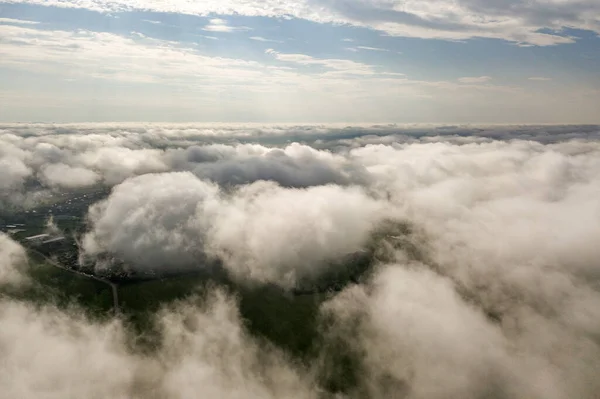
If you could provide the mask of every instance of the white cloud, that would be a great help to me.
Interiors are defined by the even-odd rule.
[[[238,145],[234,146],[220,144],[200,146],[190,146],[184,150],[180,149],[169,150],[166,154],[167,161],[174,170],[189,170],[198,176],[218,183],[227,186],[234,184],[245,184],[260,180],[274,181],[286,187],[304,187],[332,183],[343,185],[364,181],[364,169],[339,156],[315,151],[311,147],[293,143],[282,148],[275,149],[253,144]]]
[[[386,144],[415,141],[424,142],[441,141],[455,143],[487,142],[493,139],[522,139],[549,143],[564,140],[598,137],[589,127],[576,128],[569,126],[522,128],[519,132],[509,128],[458,128],[438,130],[434,127],[413,127],[412,133],[399,126],[364,126],[339,130],[335,125],[306,127],[257,125],[141,124],[37,125],[17,125],[0,126],[0,164],[5,173],[0,175],[1,200],[24,208],[39,199],[43,190],[65,190],[97,184],[111,186],[132,177],[145,174],[175,171],[189,171],[198,177],[225,186],[235,186],[262,180],[274,181],[286,187],[307,187],[326,184],[350,185],[355,184],[363,185],[369,181],[369,173],[362,163],[339,154],[317,151],[306,145],[292,143],[300,137],[308,143],[319,143],[318,148],[350,148],[371,144]],[[37,178],[41,191],[25,194],[26,182]],[[275,141],[291,143],[278,148],[271,148],[266,144]],[[236,142],[260,141],[264,144],[230,144]],[[411,138],[414,133],[423,138]],[[161,150],[152,147],[167,148]]]
[[[372,51],[376,51],[389,52],[390,50],[382,48],[365,46],[356,46],[357,49],[367,50]]]
[[[7,18],[0,18],[0,24],[22,25],[35,25],[40,23],[37,21],[23,20],[19,19]]]
[[[4,190],[8,190],[12,188],[19,187],[23,184],[25,178],[32,174],[31,169],[20,159],[10,156],[3,156],[0,160],[0,167],[3,171],[2,175],[0,178],[0,187]]]
[[[251,36],[253,37],[249,37],[249,39],[262,42],[269,42],[280,43],[284,43],[281,41],[272,39],[268,39],[260,36]]]
[[[339,72],[347,74],[362,75],[371,75],[375,74],[373,66],[349,60],[341,59],[322,59],[303,54],[291,54],[281,53],[271,49],[266,49],[266,53],[274,56],[278,60],[284,62],[303,65],[307,66],[311,65],[320,66]]]
[[[144,10],[208,16],[213,15],[235,15],[277,17],[295,17],[323,23],[346,23],[378,30],[392,35],[451,40],[461,40],[475,37],[496,38],[528,45],[551,45],[563,43],[572,43],[575,39],[555,33],[541,33],[542,28],[558,32],[563,28],[587,29],[600,33],[600,6],[596,0],[580,0],[574,5],[568,2],[536,0],[532,2],[522,0],[500,3],[483,0],[472,0],[423,2],[419,0],[399,1],[352,0],[343,3],[322,1],[298,0],[283,3],[278,0],[252,1],[228,0],[193,2],[180,0],[167,2],[156,0],[132,2],[121,0],[89,0],[74,2],[63,0],[13,0],[11,1],[66,7],[86,8],[98,11],[111,12],[130,10]],[[210,25],[227,32],[220,23]]]
[[[131,263],[132,267],[153,269],[167,266],[176,270],[194,265],[203,253],[203,238],[206,233],[207,224],[211,223],[212,214],[210,208],[218,198],[218,187],[199,180],[189,173],[175,173],[173,174],[150,174],[129,180],[115,187],[111,196],[107,201],[97,204],[90,209],[89,217],[94,227],[84,238],[83,244],[86,254],[92,256],[106,252],[112,253]],[[179,198],[177,207],[170,206],[175,197]]]
[[[73,167],[61,163],[53,164],[55,163],[44,166],[40,171],[40,178],[52,187],[53,186],[58,186],[66,188],[75,188],[79,187],[92,186],[100,181],[100,176],[92,170],[80,167]]]
[[[340,331],[343,339],[355,346],[358,353],[364,353],[361,364],[374,383],[365,384],[366,397],[383,398],[392,396],[394,392],[410,391],[411,395],[421,398],[470,397],[486,396],[481,392],[493,392],[497,389],[490,386],[502,385],[504,391],[519,390],[510,386],[509,382],[521,385],[519,379],[507,370],[510,364],[505,353],[505,342],[501,332],[488,322],[478,310],[468,305],[457,294],[451,282],[415,265],[387,265],[378,272],[371,285],[352,287],[325,305],[324,310],[338,322],[336,331]]]
[[[215,225],[210,228],[208,246],[208,251],[217,255],[224,260],[226,266],[234,275],[243,280],[255,280],[278,284],[285,287],[293,287],[302,283],[314,283],[333,266],[327,266],[327,262],[334,262],[363,248],[370,232],[380,219],[386,217],[380,204],[368,197],[363,190],[355,188],[344,188],[337,186],[321,186],[300,190],[284,189],[271,184],[258,183],[240,189],[233,199],[220,210]],[[295,204],[293,209],[287,205]]]
[[[488,82],[492,80],[492,77],[488,76],[482,76],[478,77],[463,77],[458,79],[459,82],[469,84],[484,83]]]
[[[107,200],[92,206],[84,246],[90,255],[106,250],[143,266],[172,267],[188,263],[202,268],[206,254],[220,258],[240,283],[268,282],[288,287],[297,279],[313,277],[339,266],[340,256],[360,250],[372,255],[370,272],[338,292],[327,292],[325,304],[314,297],[305,302],[320,314],[306,321],[316,324],[312,348],[299,360],[262,334],[255,340],[234,299],[218,290],[165,307],[150,320],[163,340],[150,351],[138,351],[138,335],[119,319],[88,321],[79,309],[28,304],[3,293],[0,303],[0,345],[3,349],[0,376],[4,396],[24,399],[86,397],[143,398],[156,394],[165,399],[200,396],[230,399],[288,398],[312,399],[329,394],[328,377],[354,371],[352,380],[344,379],[347,397],[385,398],[411,396],[425,399],[503,397],[543,399],[596,398],[600,385],[596,372],[600,366],[600,274],[598,237],[600,233],[600,128],[596,126],[347,126],[144,124],[65,125],[17,124],[0,126],[0,158],[38,173],[54,163],[79,167],[84,159],[98,175],[108,170],[123,178],[140,173],[115,186]],[[10,281],[28,269],[24,249],[0,233],[0,281]],[[190,168],[191,163],[207,170],[226,165],[223,182],[212,183],[190,172],[171,172]],[[295,188],[261,180],[287,166],[285,182],[308,182],[317,186]],[[258,173],[237,185],[228,183],[249,170],[247,159],[260,159]],[[362,174],[352,185],[314,177]],[[267,145],[269,139],[279,144],[292,139],[313,144]],[[150,173],[152,164],[166,167],[164,173]],[[285,327],[285,321],[275,314],[273,322]]]
[[[208,31],[214,32],[229,33],[237,31],[244,31],[251,30],[250,28],[241,26],[230,26],[226,20],[218,18],[210,19],[209,24],[204,26],[203,30]]]
[[[164,343],[155,353],[144,355],[131,349],[128,327],[118,320],[109,320],[103,323],[90,321],[77,310],[61,310],[51,306],[34,306],[4,298],[0,302],[0,344],[3,348],[3,360],[0,364],[0,383],[3,388],[2,396],[29,399],[42,397],[50,399],[90,397],[105,398],[148,398],[158,394],[161,398],[174,399],[199,395],[229,399],[273,399],[282,397],[298,399],[315,399],[317,395],[312,381],[276,350],[261,344],[246,333],[235,302],[224,294],[217,291],[209,294],[205,303],[196,304],[193,300],[164,310],[155,316],[155,324],[164,336]]]
[[[216,186],[198,179],[190,173],[146,174],[129,180],[114,188],[109,199],[91,208],[89,218],[93,227],[82,243],[87,255],[94,256],[106,251],[128,261],[132,267],[155,269],[192,267],[206,254],[219,257],[235,277],[280,284],[292,288],[299,282],[316,279],[326,271],[324,264],[361,249],[377,219],[383,217],[378,204],[358,188],[314,187],[303,190],[280,188],[276,184],[260,182],[240,188],[229,197]],[[286,207],[291,201],[297,204],[293,210]],[[170,207],[174,200],[179,204],[175,209]],[[331,226],[345,226],[339,230]]]

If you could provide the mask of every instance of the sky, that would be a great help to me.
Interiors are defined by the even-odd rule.
[[[0,122],[107,122],[111,121],[156,122],[360,123],[365,122],[423,123],[555,123],[588,124],[600,122],[600,7],[598,0],[289,0],[170,0],[15,0],[0,3]]]

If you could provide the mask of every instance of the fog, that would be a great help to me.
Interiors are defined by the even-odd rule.
[[[259,345],[242,330],[234,302],[216,292],[203,307],[188,303],[165,311],[157,317],[157,323],[163,327],[165,344],[151,356],[134,352],[128,347],[124,327],[119,321],[95,323],[74,312],[67,313],[51,307],[34,308],[26,305],[2,300],[0,304],[0,345],[3,361],[0,367],[1,398],[183,398],[194,396],[233,398],[277,398],[282,397],[305,398],[316,397],[311,381],[286,361],[284,356],[275,349]]]
[[[36,303],[0,292],[0,398],[174,398],[203,397],[246,398],[537,398],[541,399],[594,398],[600,389],[600,245],[600,143],[598,126],[478,127],[427,127],[371,126],[364,127],[146,126],[83,125],[79,126],[9,125],[0,136],[0,196],[3,213],[29,209],[64,194],[97,187],[110,190],[106,197],[89,207],[80,255],[103,269],[107,255],[123,260],[130,268],[157,271],[190,270],[218,263],[240,287],[274,286],[286,293],[306,282],[316,282],[333,269],[345,267],[344,259],[357,253],[370,255],[369,273],[328,294],[319,305],[316,317],[318,347],[308,361],[298,359],[283,347],[253,333],[240,313],[240,296],[214,283],[205,292],[165,306],[151,317],[162,338],[153,351],[140,350],[126,321],[118,317],[95,321],[83,309]],[[25,287],[30,281],[26,251],[4,233],[0,237],[0,286]],[[323,382],[343,369],[351,378],[341,378],[346,389],[334,389]]]
[[[27,256],[25,251],[19,244],[14,241],[4,233],[0,233],[0,285],[15,285],[22,284],[28,279],[22,272],[27,263]]]

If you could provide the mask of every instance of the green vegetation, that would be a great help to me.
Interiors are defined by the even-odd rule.
[[[21,286],[18,290],[8,286],[0,288],[0,292],[16,299],[24,300],[39,306],[51,304],[61,308],[72,307],[80,308],[91,318],[104,318],[112,312],[112,293],[109,286],[99,281],[75,274],[58,268],[48,263],[43,256],[31,250],[29,254],[29,261],[28,274],[33,282]]]

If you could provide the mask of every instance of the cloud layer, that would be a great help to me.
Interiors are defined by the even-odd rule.
[[[236,0],[195,2],[181,1],[162,2],[158,1],[128,2],[117,0],[90,0],[73,2],[64,0],[43,1],[35,0],[17,1],[18,2],[66,7],[85,8],[97,11],[110,12],[137,10],[177,13],[206,16],[216,14],[273,17],[293,17],[323,23],[340,23],[370,28],[392,35],[414,37],[456,40],[478,37],[497,38],[524,44],[547,45],[573,42],[575,39],[560,33],[563,28],[585,29],[600,32],[600,10],[597,2],[590,0],[581,0],[574,4],[557,1],[550,2],[539,0],[527,2],[523,0],[499,3],[487,0],[465,0],[457,1],[441,0],[424,2],[420,1],[364,1],[354,0],[345,2],[300,0],[283,3],[277,0],[261,1],[240,1]],[[229,31],[229,27],[218,21],[209,25],[219,31]]]
[[[0,298],[0,347],[6,360],[0,368],[5,397],[135,397],[180,398],[198,394],[228,398],[315,397],[436,399],[441,398],[594,398],[600,388],[596,373],[600,366],[600,279],[598,238],[600,230],[600,146],[598,126],[479,127],[367,126],[350,127],[252,126],[70,126],[4,126],[0,158],[12,172],[4,176],[3,195],[27,197],[33,189],[55,197],[92,184],[110,188],[106,198],[91,206],[81,249],[90,260],[107,254],[124,260],[128,267],[161,270],[206,266],[215,261],[231,274],[236,285],[243,288],[235,296],[220,287],[165,307],[152,317],[162,337],[160,345],[147,354],[130,342],[132,333],[122,320],[90,321],[78,310],[38,306],[6,296]],[[288,289],[348,266],[353,254],[369,254],[369,271],[337,290],[315,298],[315,352],[300,360],[264,337],[254,335],[240,314],[242,293],[260,286],[278,286],[285,295],[293,295]],[[25,250],[3,234],[0,238],[0,279],[13,285],[28,277]]]
[[[200,178],[225,186],[235,186],[261,180],[273,181],[287,187],[307,187],[326,184],[369,186],[373,180],[372,173],[365,168],[365,160],[348,151],[353,148],[377,144],[398,146],[413,143],[447,142],[456,144],[488,143],[494,140],[533,140],[544,144],[576,139],[587,140],[597,138],[600,130],[597,126],[456,127],[387,125],[350,127],[323,126],[205,125],[168,125],[152,124],[112,125],[108,124],[70,125],[17,124],[0,126],[0,163],[5,171],[0,178],[2,208],[18,205],[28,207],[48,199],[60,191],[95,186],[111,187],[130,177],[151,173],[175,171],[190,171]],[[391,151],[392,146],[381,151]]]

